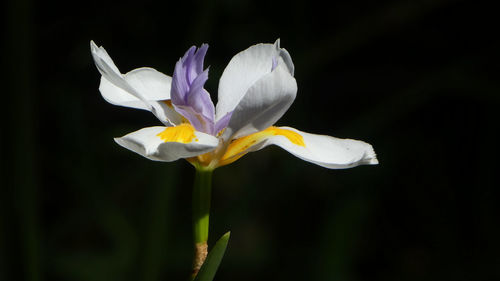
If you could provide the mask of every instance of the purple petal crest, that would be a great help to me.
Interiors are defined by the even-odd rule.
[[[198,50],[193,45],[176,64],[172,78],[171,97],[172,103],[177,111],[185,117],[193,126],[196,130],[213,135],[217,133],[216,128],[221,126],[215,126],[215,109],[209,93],[204,89],[204,85],[208,78],[208,69],[203,71],[203,62],[208,48],[208,44],[203,44]]]
[[[219,120],[215,123],[215,129],[214,131],[216,134],[220,132],[220,131],[228,126],[230,119],[232,115],[233,111],[229,112],[225,115]]]

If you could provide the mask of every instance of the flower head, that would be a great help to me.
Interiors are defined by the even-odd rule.
[[[167,162],[185,158],[195,165],[211,169],[234,162],[247,153],[259,150],[269,145],[277,145],[304,160],[328,168],[347,168],[363,164],[378,164],[376,156],[370,144],[360,141],[306,133],[289,127],[275,127],[274,125],[291,105],[296,96],[297,86],[294,76],[294,65],[288,52],[281,47],[278,40],[273,44],[257,44],[241,52],[232,58],[219,80],[218,103],[215,107],[204,85],[208,78],[208,69],[203,69],[204,58],[209,45],[204,44],[198,49],[193,45],[176,64],[172,78],[151,68],[139,68],[122,75],[105,50],[91,42],[91,51],[97,67],[101,74],[100,93],[109,102],[116,105],[150,110],[165,126],[148,127],[115,139],[118,144],[149,159]]]

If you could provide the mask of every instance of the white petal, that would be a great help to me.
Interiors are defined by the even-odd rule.
[[[229,147],[227,155],[224,155],[220,165],[226,165],[238,159],[248,152],[256,151],[270,145],[276,145],[286,150],[297,157],[309,162],[331,169],[336,169],[349,168],[365,164],[379,164],[376,155],[371,145],[362,141],[349,139],[340,139],[329,136],[306,133],[289,127],[271,127],[266,130],[236,141],[233,145]]]
[[[172,78],[152,68],[142,67],[131,71],[124,75],[124,77],[128,84],[138,92],[147,100],[166,100],[170,99],[170,94],[171,84]]]
[[[223,135],[223,139],[232,139],[251,134],[265,129],[274,124],[288,109],[293,102],[295,98],[297,90],[297,85],[295,79],[290,73],[285,65],[280,64],[271,72],[265,75],[259,80],[252,85],[234,110],[228,125]]]
[[[98,47],[92,40],[90,43],[92,55],[98,69],[101,73],[103,76],[105,73],[109,73],[110,75],[114,73],[116,75],[121,76],[120,72],[106,51],[103,47]]]
[[[170,100],[170,95],[171,77],[168,76],[151,68],[139,68],[131,71],[124,75],[123,78],[127,84],[143,97],[147,101],[151,101]],[[103,75],[101,79],[100,91],[105,100],[115,105],[137,108],[142,109],[147,109],[147,106],[137,97],[112,83]]]
[[[103,98],[108,102],[115,105],[140,109],[149,110],[147,104],[137,98],[128,92],[119,87],[112,83],[107,79],[103,75],[99,86],[99,90]]]
[[[279,40],[274,44],[258,44],[250,47],[234,56],[225,69],[222,75],[219,83],[218,98],[218,103],[216,109],[216,120],[219,120],[229,112],[233,111],[252,85],[262,78],[266,74],[270,73],[273,65],[273,59],[279,59],[285,62],[287,69],[292,68],[288,71],[293,75],[293,64],[289,55],[284,49],[279,49]]]
[[[195,131],[195,136],[191,141],[186,143],[180,142],[166,142],[159,136],[167,127],[155,126],[157,127],[148,127],[126,135],[120,138],[115,138],[115,140],[118,144],[143,156],[151,160],[169,162],[177,160],[181,158],[187,158],[192,157],[209,152],[216,148],[218,144],[218,139],[215,137],[201,132]]]
[[[159,72],[152,68],[147,67],[135,69],[123,75],[120,72],[103,47],[97,47],[93,41],[91,41],[91,49],[94,60],[98,69],[102,75],[99,89],[104,99],[110,103],[116,105],[141,109],[152,111],[163,123],[179,124],[181,121],[181,116],[170,106],[161,102],[170,99],[171,77]]]
[[[124,80],[123,76],[114,63],[106,51],[103,47],[99,47],[91,40],[91,52],[96,66],[101,75],[107,79],[111,83],[127,92],[131,95],[135,96],[138,100],[146,101]]]

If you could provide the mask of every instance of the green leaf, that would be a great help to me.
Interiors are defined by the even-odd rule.
[[[194,281],[212,281],[215,275],[224,255],[230,236],[230,232],[225,233],[216,243],[212,250],[208,254],[207,258],[201,268]]]

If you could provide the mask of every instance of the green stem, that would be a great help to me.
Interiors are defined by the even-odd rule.
[[[195,249],[195,253],[193,265],[193,272],[192,277],[195,277],[205,260],[208,253],[207,243],[209,231],[209,215],[211,195],[212,170],[197,166],[196,167],[196,172],[193,191],[193,200],[192,204],[193,212],[193,228]]]
[[[209,216],[211,193],[211,189],[212,171],[208,170],[196,169],[195,179],[193,193],[193,213],[194,235],[194,243],[203,243],[208,240],[209,226]]]

